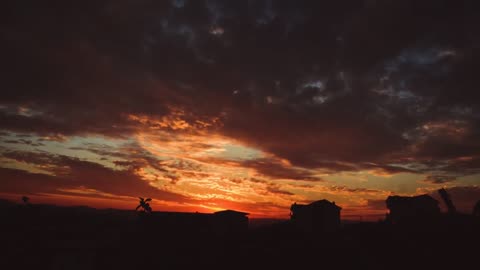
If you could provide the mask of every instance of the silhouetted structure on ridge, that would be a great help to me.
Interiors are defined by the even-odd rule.
[[[426,195],[412,196],[414,197],[402,196],[389,196],[386,201],[386,205],[390,212],[387,215],[387,221],[394,223],[403,222],[424,220],[433,217],[440,215],[439,202],[430,196],[425,194]]]
[[[299,204],[295,203],[291,206],[291,220],[296,227],[301,230],[309,232],[323,232],[334,231],[340,228],[340,215],[341,207],[337,206],[335,202],[331,202],[327,200],[319,200],[306,205]]]
[[[240,232],[248,230],[248,213],[238,211],[230,210],[219,211],[214,213],[213,215],[215,230],[218,232]]]
[[[199,233],[203,232],[222,233],[229,233],[244,232],[248,230],[248,213],[231,210],[224,210],[213,213],[202,213],[180,212],[152,212],[149,218],[153,225],[166,230],[185,232],[194,232]]]
[[[449,195],[445,189],[443,188],[442,188],[438,190],[438,192],[440,195],[442,199],[447,207],[448,211],[448,213],[453,214],[457,213],[456,207],[454,205]]]

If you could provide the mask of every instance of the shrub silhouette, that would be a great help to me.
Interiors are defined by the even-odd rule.
[[[22,198],[21,198],[23,203],[26,205],[28,205],[30,201],[30,198],[26,196],[22,196]]]

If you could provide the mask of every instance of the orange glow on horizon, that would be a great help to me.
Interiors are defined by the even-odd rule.
[[[27,194],[32,204],[45,204],[72,207],[85,206],[100,209],[107,209],[130,210],[134,211],[138,203],[138,198],[133,198],[126,197],[121,199],[117,198],[97,198],[74,195],[46,194]],[[249,213],[249,217],[254,219],[263,218],[285,220],[289,219],[290,212],[289,208],[271,208],[267,211],[262,212],[255,209],[240,208],[231,207],[228,203],[223,207],[210,206],[202,203],[187,205],[166,203],[152,200],[151,204],[154,212],[170,212],[211,213],[228,209],[245,212]],[[363,209],[356,208],[352,209],[348,209],[343,208],[341,214],[342,220],[357,221],[377,221],[384,218],[386,210],[373,210],[365,208]],[[10,194],[0,193],[0,197],[16,203],[21,203],[22,194]]]

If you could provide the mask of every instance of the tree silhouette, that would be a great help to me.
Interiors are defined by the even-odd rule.
[[[26,196],[22,196],[22,198],[21,198],[23,203],[26,205],[28,205],[30,200],[30,198]]]
[[[145,199],[141,197],[139,197],[139,204],[136,208],[135,210],[137,211],[140,207],[141,208],[143,212],[151,213],[152,211],[152,209],[149,203],[148,202],[153,200],[150,198]]]

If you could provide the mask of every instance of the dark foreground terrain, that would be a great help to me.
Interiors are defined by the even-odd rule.
[[[480,222],[469,216],[446,216],[433,220],[394,225],[383,223],[364,223],[345,225],[338,232],[324,233],[308,233],[296,231],[290,223],[284,222],[240,232],[216,232],[197,227],[193,224],[167,225],[136,212],[111,210],[96,210],[84,207],[68,208],[3,203],[0,209],[1,223],[0,227],[1,251],[0,269],[283,269],[479,269]]]

